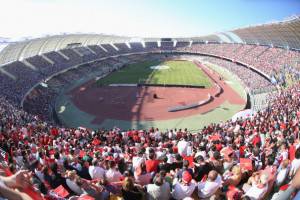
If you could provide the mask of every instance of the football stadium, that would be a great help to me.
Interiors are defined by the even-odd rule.
[[[69,200],[222,200],[271,200],[300,199],[300,10],[300,2],[295,0],[279,1],[246,1],[234,0],[226,2],[200,1],[125,1],[121,3],[102,1],[34,1],[14,0],[0,3],[4,7],[1,18],[14,11],[16,15],[1,21],[0,40],[0,199]],[[197,6],[207,6],[203,13],[194,12]],[[155,9],[155,17],[149,14]]]

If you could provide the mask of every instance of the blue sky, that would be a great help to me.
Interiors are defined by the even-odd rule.
[[[142,37],[167,37],[198,36],[218,32],[225,31],[244,26],[269,22],[276,20],[281,20],[292,15],[300,14],[300,0],[0,0],[0,37],[17,38],[31,36],[35,37],[47,34],[74,33],[101,33]]]

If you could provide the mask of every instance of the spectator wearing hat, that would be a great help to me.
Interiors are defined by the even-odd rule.
[[[186,172],[183,172],[182,177],[181,179],[175,179],[173,183],[173,188],[172,197],[177,200],[179,200],[183,199],[187,197],[191,197],[194,192],[196,187],[197,187],[197,183],[193,180],[191,175],[188,171],[184,171]]]

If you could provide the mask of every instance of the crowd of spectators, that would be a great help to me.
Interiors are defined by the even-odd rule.
[[[0,101],[0,145],[1,149],[0,182],[0,194],[1,198],[32,199],[138,199],[157,199],[161,200],[178,199],[264,199],[268,197],[274,199],[297,199],[300,179],[300,144],[299,140],[300,98],[299,83],[287,89],[282,89],[279,93],[272,96],[272,100],[267,108],[246,119],[231,120],[210,125],[193,134],[187,129],[172,129],[164,131],[153,128],[146,130],[122,130],[115,128],[108,130],[90,130],[82,127],[76,128],[69,128],[52,126],[41,120],[15,107],[2,97]]]
[[[224,44],[212,43],[204,44],[200,44],[195,44],[190,47],[179,48],[178,50],[199,53],[210,54],[223,57],[228,58],[234,61],[238,61],[254,67],[260,70],[269,75],[276,73],[278,73],[283,66],[290,66],[300,71],[300,52],[293,50],[289,50],[281,48],[267,46],[242,44],[232,44],[222,43]]]
[[[204,57],[203,60],[217,65],[225,68],[239,77],[240,80],[251,90],[270,88],[274,87],[269,80],[259,75],[255,72],[252,70],[248,68],[232,62],[225,60],[213,57]]]

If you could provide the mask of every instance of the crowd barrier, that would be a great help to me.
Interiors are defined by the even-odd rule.
[[[187,85],[171,84],[151,84],[145,83],[141,83],[136,86],[146,86],[161,87],[175,87],[190,88],[202,88],[202,89],[206,87],[204,86],[199,86],[191,85]]]
[[[168,107],[168,112],[173,112],[185,110],[199,107],[204,105],[212,101],[213,99],[213,97],[209,94],[208,93],[208,98],[202,101],[196,102],[198,103],[194,103],[187,105],[181,106],[177,106],[169,108]]]

